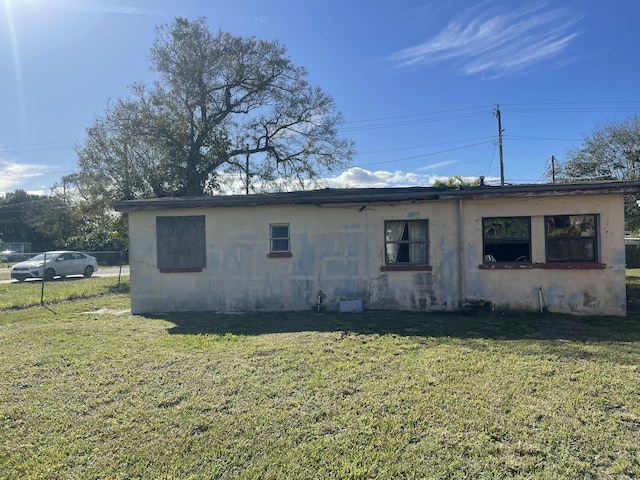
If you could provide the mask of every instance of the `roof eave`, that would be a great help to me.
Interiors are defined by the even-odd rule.
[[[388,204],[409,203],[461,199],[475,199],[578,195],[611,194],[632,194],[640,192],[640,181],[622,182],[535,184],[498,186],[486,186],[455,188],[413,187],[398,188],[330,189],[277,193],[242,195],[195,197],[171,197],[123,201],[115,203],[115,210],[123,212],[145,210],[157,210],[204,207],[205,208],[290,205],[309,205]]]

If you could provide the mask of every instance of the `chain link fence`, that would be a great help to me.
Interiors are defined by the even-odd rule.
[[[21,308],[37,305],[43,305],[71,299],[88,298],[109,293],[126,293],[129,289],[128,251],[88,252],[66,252],[42,252],[5,254],[0,260],[0,309]]]

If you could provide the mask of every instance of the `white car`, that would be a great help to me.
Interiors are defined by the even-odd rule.
[[[11,278],[15,278],[20,282],[24,281],[28,278],[43,278],[48,281],[52,280],[57,276],[63,278],[70,275],[82,275],[87,278],[91,277],[94,272],[98,270],[98,266],[96,258],[83,253],[72,251],[52,251],[40,254],[26,261],[21,262],[15,265],[11,269]]]

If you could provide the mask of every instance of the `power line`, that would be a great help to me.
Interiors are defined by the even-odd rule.
[[[399,122],[376,123],[369,125],[365,125],[353,127],[343,127],[339,129],[343,132],[352,132],[361,131],[384,128],[392,128],[416,125],[421,124],[428,123],[441,122],[445,120],[455,120],[474,117],[483,116],[488,113],[484,111],[474,113],[455,115],[442,116],[438,117],[424,118]]]
[[[501,104],[511,113],[604,113],[608,112],[613,113],[623,113],[638,112],[640,109],[640,101],[635,100],[629,101],[595,101],[573,102],[548,102],[526,103],[511,103]]]
[[[470,148],[481,145],[495,143],[491,140],[489,141],[485,141],[454,148],[438,151],[407,157],[400,158],[396,159],[374,162],[364,164],[354,165],[359,167],[376,165],[381,164],[390,163],[409,160],[426,157],[459,150]]]
[[[353,131],[394,127],[439,121],[468,118],[487,114],[492,105],[480,106],[403,115],[348,121],[344,122],[342,131]],[[572,102],[544,102],[522,103],[502,103],[502,111],[506,110],[510,113],[570,113],[637,112],[640,108],[640,100],[632,100],[630,101],[594,101]]]
[[[401,115],[376,117],[368,119],[345,121],[340,131],[351,132],[381,128],[392,128],[427,123],[476,117],[485,115],[490,112],[491,105],[482,105],[478,106]],[[640,100],[630,100],[628,101],[593,101],[571,102],[541,102],[519,103],[502,103],[502,111],[506,110],[510,113],[570,113],[637,112],[640,108]],[[55,150],[75,149],[75,143],[68,141],[51,142],[16,145],[0,146],[0,154],[13,153],[34,153]],[[582,140],[580,139],[549,139],[544,140]],[[509,137],[526,139],[527,137]],[[538,139],[534,137],[530,139]]]
[[[388,149],[374,150],[372,151],[358,152],[358,156],[373,154],[395,152],[405,150],[409,150],[421,148],[438,146],[445,145],[456,144],[466,142],[482,140],[494,140],[494,136],[486,136],[482,137],[477,137],[471,138],[452,141],[418,145],[406,147],[400,147]]]
[[[640,105],[640,100],[602,100],[600,101],[586,101],[564,102],[537,102],[515,103],[502,103],[502,105],[515,106],[535,106],[542,105],[546,106],[551,105],[607,105],[613,105],[622,104],[626,105],[635,103]]]
[[[459,119],[485,115],[491,111],[494,105],[481,105],[479,106],[458,108],[392,116],[384,116],[367,119],[344,121],[342,131],[353,131],[409,125],[420,123]],[[569,102],[540,102],[518,103],[501,103],[502,111],[507,110],[511,113],[557,113],[561,112],[574,113],[628,112],[640,110],[640,100],[629,100],[627,101],[591,101]],[[0,146],[0,153],[29,150],[30,151],[44,151],[54,149],[75,149],[75,142],[65,141],[51,142],[6,146]]]
[[[381,129],[408,127],[419,124],[467,119],[482,116],[488,116],[494,106],[488,105],[478,106],[402,115],[378,117],[344,122],[340,131],[345,133]],[[604,101],[558,102],[502,103],[501,108],[511,114],[524,114],[597,113],[609,112],[613,113],[636,112],[640,110],[640,100],[628,101]],[[415,146],[390,148],[359,153],[358,156],[373,154],[405,151],[413,149],[436,147],[442,145],[449,145],[478,140],[481,141],[453,148],[375,162],[359,163],[352,166],[365,167],[417,159],[475,147],[495,142],[495,136],[490,136],[427,144]],[[32,153],[72,149],[76,146],[71,142],[57,142],[39,143],[0,147],[0,154],[23,153]],[[559,138],[512,135],[505,134],[504,137],[510,141],[579,141],[584,140],[579,138]],[[491,169],[496,150],[494,149],[489,168]]]
[[[408,114],[396,116],[381,117],[379,118],[361,120],[349,121],[345,122],[345,124],[363,123],[370,122],[374,122],[391,120],[405,118],[417,117],[435,115],[445,114],[449,115],[454,112],[459,112],[471,110],[477,110],[481,109],[484,110],[493,107],[490,105],[483,105],[485,106],[469,107],[455,109],[445,110],[430,112],[425,112],[414,114]]]
[[[511,135],[505,134],[504,137],[510,140],[525,140],[532,141],[530,140],[537,141],[582,141],[582,138],[564,138],[542,137],[534,137],[515,135]]]
[[[49,143],[27,144],[11,146],[0,146],[0,154],[27,153],[35,153],[45,151],[75,149],[74,144],[69,142],[51,142]]]

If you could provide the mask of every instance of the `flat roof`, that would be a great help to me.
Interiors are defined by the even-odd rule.
[[[407,203],[458,199],[474,199],[491,198],[606,194],[632,194],[640,192],[640,181],[608,181],[602,182],[524,184],[497,186],[482,185],[473,187],[469,186],[459,187],[417,187],[324,189],[242,195],[227,195],[192,197],[166,197],[147,199],[129,200],[116,202],[114,206],[117,211],[158,210],[181,208],[257,206],[281,205],[380,204]]]

